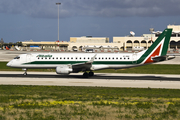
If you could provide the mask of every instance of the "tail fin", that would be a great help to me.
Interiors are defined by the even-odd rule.
[[[138,59],[137,63],[141,63],[142,64],[156,62],[153,58],[157,57],[161,57],[166,56],[167,52],[170,39],[172,31],[172,29],[165,29],[163,32],[150,47],[151,48],[147,49],[145,53]]]

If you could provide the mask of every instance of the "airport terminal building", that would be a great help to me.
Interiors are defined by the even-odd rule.
[[[49,50],[68,51],[82,51],[85,49],[89,49],[91,48],[97,50],[95,51],[104,52],[109,52],[124,51],[128,51],[139,50],[146,49],[151,46],[152,42],[154,42],[157,38],[162,32],[163,31],[153,31],[155,30],[151,28],[150,30],[150,34],[144,34],[141,36],[135,36],[132,34],[128,35],[130,36],[120,37],[113,37],[113,42],[110,43],[108,37],[94,37],[90,36],[76,37],[70,37],[70,41],[69,42],[65,41],[43,42],[44,41],[40,42],[28,41],[22,42],[23,46],[24,46],[23,49],[30,49],[28,48],[32,45],[36,45],[38,46],[43,50]],[[170,42],[169,49],[176,49],[174,50],[180,49],[180,25],[168,25],[167,28],[172,28],[173,30]]]
[[[133,48],[137,47],[135,46],[144,47],[145,49],[151,46],[152,42],[154,42],[157,38],[162,32],[163,31],[154,31],[152,27],[150,30],[152,30],[151,33],[152,34],[143,34],[142,36],[138,37],[133,36],[119,37],[113,37],[113,43],[118,43],[116,44],[123,42],[124,51],[125,50],[133,50]],[[170,42],[169,49],[180,49],[180,25],[168,25],[167,28],[171,28],[173,29]]]

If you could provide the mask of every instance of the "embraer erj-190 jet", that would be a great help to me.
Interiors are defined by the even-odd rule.
[[[138,53],[40,53],[26,54],[22,54],[16,57],[8,63],[7,62],[7,66],[17,68],[21,68],[25,71],[24,75],[27,75],[27,69],[37,68],[52,69],[56,69],[56,73],[59,74],[65,74],[76,73],[81,71],[84,72],[83,76],[88,77],[88,76],[92,76],[94,75],[93,71],[97,70],[106,69],[119,69],[128,68],[145,65],[148,64],[162,61],[167,60],[167,52],[171,35],[172,31],[172,29],[165,29],[163,32],[150,47],[146,50],[142,51]]]

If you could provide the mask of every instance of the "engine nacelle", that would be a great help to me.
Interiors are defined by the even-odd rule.
[[[73,71],[71,66],[67,65],[59,65],[61,66],[57,66],[56,69],[56,73],[59,74],[68,74],[72,72]]]

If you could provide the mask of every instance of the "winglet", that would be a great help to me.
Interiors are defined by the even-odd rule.
[[[90,61],[86,62],[87,63],[93,63],[95,58],[97,54],[95,54],[91,59]]]

